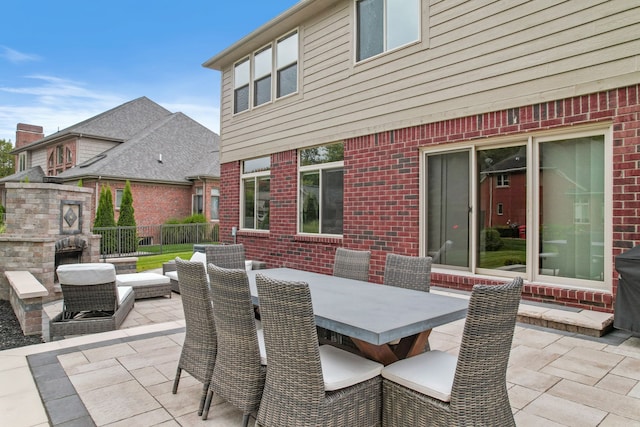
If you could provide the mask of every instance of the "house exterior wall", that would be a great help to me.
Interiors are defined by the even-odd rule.
[[[162,224],[170,219],[180,219],[190,215],[192,187],[187,185],[183,186],[130,182],[136,221],[136,226],[145,226]],[[114,206],[114,217],[117,222],[119,215],[119,209],[115,208],[116,198],[116,190],[123,190],[125,186],[125,181],[103,180],[99,181],[92,180],[83,182],[84,187],[93,189],[92,203],[96,210],[101,188],[107,184],[111,189]],[[157,196],[162,193],[162,197]]]
[[[636,245],[640,240],[640,221],[637,214],[637,200],[640,196],[637,162],[640,158],[640,84],[537,104],[517,108],[520,119],[517,124],[508,124],[509,110],[486,112],[479,119],[477,115],[344,139],[344,232],[342,238],[302,235],[296,234],[297,198],[297,163],[297,150],[288,150],[271,154],[271,227],[269,233],[240,230],[236,239],[245,245],[248,256],[265,260],[270,267],[285,266],[331,274],[335,248],[340,246],[371,251],[370,280],[380,283],[383,277],[386,253],[391,252],[415,256],[420,254],[420,151],[429,147],[451,145],[484,138],[497,138],[516,135],[525,138],[532,134],[561,130],[571,131],[583,125],[611,126],[613,130],[613,216],[613,229],[605,231],[613,236],[612,254],[604,261],[613,265],[615,256]],[[612,312],[617,285],[617,272],[605,280],[612,285],[610,291],[580,289],[533,282],[525,284],[523,296],[528,299]],[[231,241],[231,226],[237,226],[239,216],[240,162],[226,162],[222,166],[221,235],[226,242]],[[477,283],[502,283],[505,279],[436,270],[432,274],[432,284],[467,290]],[[542,110],[547,114],[534,114]]]
[[[79,137],[77,140],[77,159],[76,163],[80,164],[118,145],[119,144],[112,141],[107,141],[84,137]]]
[[[237,55],[219,66],[222,72],[221,117],[222,161],[227,162],[302,147],[457,118],[588,94],[634,84],[640,76],[637,53],[640,49],[640,8],[635,2],[594,0],[557,3],[553,0],[500,2],[488,1],[461,2],[423,1],[422,39],[418,42],[358,63],[354,62],[354,0],[343,0],[325,8],[310,19],[298,22],[295,14],[279,20],[236,49]],[[239,114],[233,114],[233,63],[296,27],[300,35],[299,90],[297,94]]]

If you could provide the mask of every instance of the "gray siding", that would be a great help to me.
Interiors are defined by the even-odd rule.
[[[624,86],[640,81],[640,2],[625,0],[538,0],[534,1],[446,0],[423,2],[423,38],[420,42],[357,64],[353,60],[353,1],[345,0],[299,25],[302,56],[300,93],[248,112],[232,116],[232,63],[223,68],[221,110],[222,162],[226,162],[350,137],[551,100]]]

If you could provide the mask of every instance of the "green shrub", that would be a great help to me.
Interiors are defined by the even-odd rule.
[[[501,249],[504,244],[501,237],[499,232],[493,228],[490,228],[482,230],[480,238],[481,240],[481,247],[486,251],[497,251]]]
[[[111,188],[107,185],[102,187],[94,224],[94,228],[113,227],[113,230],[98,230],[94,233],[101,235],[101,254],[111,254],[116,252],[117,250],[116,224],[114,217],[113,202]]]
[[[133,199],[129,180],[127,180],[125,186],[122,197],[120,208],[120,213],[117,224],[118,227],[126,227],[119,230],[120,248],[120,252],[128,253],[129,252],[137,252],[138,240],[136,234],[136,224],[133,205]]]

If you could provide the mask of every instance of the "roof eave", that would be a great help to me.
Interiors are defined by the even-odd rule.
[[[340,0],[302,0],[275,18],[268,22],[211,58],[202,64],[203,67],[221,71],[224,67],[257,49],[276,38],[291,30],[320,11],[335,3]]]

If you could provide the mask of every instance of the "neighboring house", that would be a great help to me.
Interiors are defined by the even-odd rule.
[[[535,1],[305,0],[206,61],[204,66],[222,72],[221,113],[221,235],[229,239],[232,227],[238,227],[236,239],[244,244],[251,257],[264,260],[271,266],[288,266],[330,273],[336,246],[372,251],[370,279],[381,283],[386,253],[439,256],[432,274],[432,284],[469,290],[476,283],[501,283],[516,275],[526,278],[525,298],[612,312],[618,279],[613,257],[640,243],[638,156],[640,149],[640,3],[625,0]],[[525,152],[519,171],[521,198],[503,199],[501,208],[482,191],[485,159],[503,160],[512,152]],[[516,270],[511,259],[490,262],[481,237],[489,219],[504,226],[509,218],[522,226],[526,239],[510,241],[521,248]],[[262,225],[256,208],[268,201],[269,226]],[[515,174],[494,175],[504,190]],[[562,260],[559,268],[545,268],[545,262],[552,257]],[[488,217],[489,206],[511,214]]]
[[[109,185],[113,192],[116,220],[126,180],[130,180],[137,226],[160,224],[170,219],[180,219],[195,213],[203,213],[208,220],[218,221],[219,185],[219,136],[182,113],[172,113],[145,97],[141,97],[46,137],[42,133],[42,127],[21,124],[17,126],[15,155],[17,159],[17,173],[0,181],[22,181],[27,175],[30,182],[52,182],[75,185],[81,180],[83,187],[94,188],[94,202],[96,207],[102,186]],[[39,130],[40,134],[37,138],[33,136]]]

